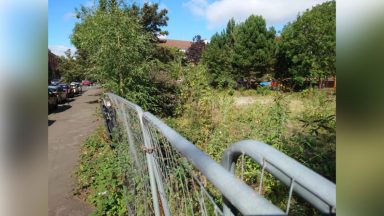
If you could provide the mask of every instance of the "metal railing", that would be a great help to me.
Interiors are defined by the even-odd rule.
[[[263,155],[263,150],[258,154],[259,148],[249,147],[251,141],[240,142],[230,147],[224,155],[222,166],[152,114],[144,111],[138,106],[114,94],[108,93],[104,95],[104,106],[112,107],[116,113],[117,123],[123,130],[128,144],[129,154],[132,164],[127,174],[127,188],[130,193],[129,197],[135,197],[127,201],[128,210],[130,215],[230,215],[238,212],[244,215],[286,215],[288,211],[284,212],[234,175],[233,168],[239,154],[247,154],[258,162],[265,161],[278,166],[265,166],[264,168],[281,178],[284,183],[291,182],[291,189],[301,195],[317,208],[324,210],[325,205],[332,207],[332,211],[336,209],[334,184],[324,181],[324,178],[311,171],[310,177],[304,178],[307,174],[297,175],[300,171],[309,169],[301,165],[295,171],[297,161],[288,169],[279,165],[293,159],[283,154]],[[323,184],[329,193],[318,193],[319,191],[307,190],[312,188],[312,180],[319,184]],[[275,158],[281,155],[281,160]],[[109,124],[114,120],[108,119]],[[319,205],[320,200],[325,202]]]
[[[288,201],[285,213],[289,214],[290,203],[292,196],[292,192],[296,193],[307,201],[324,214],[329,214],[331,215],[336,213],[336,185],[308,168],[269,145],[253,140],[244,140],[231,145],[224,153],[222,160],[222,165],[232,173],[235,173],[236,163],[240,157],[248,156],[257,162],[262,168],[262,170],[259,182],[259,194],[261,194],[262,185],[265,171],[270,173],[286,185],[290,187],[289,190]]]

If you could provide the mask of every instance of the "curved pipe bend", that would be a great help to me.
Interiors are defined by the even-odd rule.
[[[294,191],[323,213],[328,214],[335,214],[336,210],[336,185],[332,182],[290,157],[279,151],[271,146],[264,143],[253,140],[244,140],[231,145],[224,153],[221,164],[226,169],[233,173],[235,172],[236,162],[242,154],[246,155],[250,157],[262,166],[266,163],[265,169],[274,176],[289,187],[293,179],[295,183],[293,189]]]

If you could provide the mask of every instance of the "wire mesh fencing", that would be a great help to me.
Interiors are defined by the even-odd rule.
[[[287,215],[289,210],[290,202],[285,212],[263,197],[263,194],[249,186],[243,181],[244,167],[244,154],[259,163],[262,167],[260,182],[261,189],[264,174],[264,170],[274,174],[287,185],[290,185],[288,203],[293,191],[307,199],[314,206],[326,213],[328,207],[332,214],[336,210],[335,196],[335,185],[325,181],[320,175],[315,175],[308,169],[299,166],[288,157],[279,153],[272,155],[263,155],[263,149],[257,149],[249,148],[249,142],[246,146],[237,144],[226,150],[222,164],[219,164],[171,128],[150,113],[144,111],[138,106],[114,94],[106,93],[103,99],[103,110],[108,130],[119,130],[123,145],[126,143],[128,151],[123,153],[130,157],[126,175],[126,185],[128,192],[127,208],[129,215],[217,215],[232,215],[236,214],[249,215]],[[321,190],[312,188],[312,181],[322,185]],[[240,177],[235,176],[236,166],[240,168]],[[241,166],[235,164],[241,155]],[[292,167],[283,167],[287,164]],[[264,156],[260,160],[260,155]]]
[[[142,131],[140,114],[142,113],[141,108],[122,99],[111,95],[105,95],[104,100],[103,98],[105,108],[103,109],[112,114],[107,113],[103,115],[107,117],[107,126],[111,134],[113,130],[118,131],[120,136],[120,143],[128,145],[127,155],[130,159],[130,165],[127,169],[126,178],[126,186],[128,190],[128,196],[127,207],[129,215],[154,215],[155,211],[151,195],[151,185],[146,154],[142,149],[144,148],[144,140]],[[113,106],[113,109],[108,108]]]
[[[207,190],[207,183],[204,176],[194,169],[190,162],[177,151],[172,146],[168,140],[153,124],[146,120],[144,120],[144,124],[148,131],[152,146],[150,150],[154,158],[155,169],[159,171],[159,180],[161,181],[164,192],[164,199],[166,202],[164,208],[168,208],[170,214],[175,215],[223,215],[221,209]]]

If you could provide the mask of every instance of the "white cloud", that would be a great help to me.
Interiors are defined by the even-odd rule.
[[[69,47],[62,45],[51,45],[47,47],[52,51],[50,52],[54,53],[56,55],[61,56],[65,56],[65,51],[69,50],[67,49],[71,49],[71,51],[72,55],[76,50],[77,49],[73,47]]]
[[[244,21],[249,16],[253,14],[262,15],[266,20],[269,25],[284,24],[295,19],[298,13],[309,9],[313,6],[328,0],[216,0],[209,4],[207,0],[190,0],[182,5],[190,9],[193,14],[200,16],[207,20],[208,24],[208,27],[212,28],[224,25],[232,17],[238,22]]]
[[[189,0],[188,2],[184,2],[182,5],[185,7],[189,8],[192,12],[193,13],[196,15],[205,17],[207,11],[206,10],[209,5],[207,0]]]

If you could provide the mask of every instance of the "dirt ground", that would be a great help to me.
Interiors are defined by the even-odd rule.
[[[48,204],[49,216],[56,216],[69,215],[74,216],[87,215],[92,212],[93,208],[89,205],[73,195],[73,192],[75,180],[73,176],[74,171],[79,159],[80,153],[80,144],[94,131],[96,127],[102,123],[96,116],[96,110],[99,105],[98,101],[101,90],[94,87],[91,88],[83,87],[84,92],[83,95],[73,98],[73,100],[67,104],[59,106],[59,108],[48,115],[48,150],[49,172],[48,183],[49,187],[48,196],[49,200]]]
[[[266,105],[271,103],[273,102],[273,98],[270,96],[241,96],[235,98],[235,104],[238,108],[239,107],[250,105],[256,103],[258,103],[262,105]],[[291,100],[290,100],[288,104],[288,108],[290,112],[297,113],[302,112],[304,109],[304,105],[302,101],[295,99]]]

